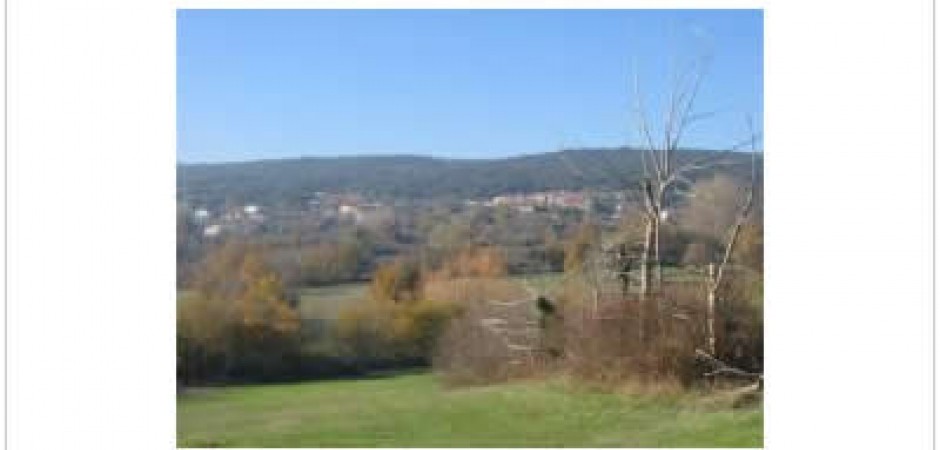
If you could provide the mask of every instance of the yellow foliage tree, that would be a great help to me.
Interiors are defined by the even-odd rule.
[[[223,376],[233,367],[250,358],[256,365],[267,366],[280,363],[277,359],[286,352],[292,351],[297,340],[300,323],[299,316],[286,300],[284,288],[279,276],[267,266],[259,248],[243,243],[230,242],[211,252],[202,263],[197,274],[194,291],[181,300],[178,310],[178,339],[181,343],[180,353],[199,354],[199,358],[216,358],[222,360],[221,367],[216,368]],[[187,364],[187,355],[180,355],[182,361]],[[209,364],[202,360],[203,367]]]
[[[471,278],[493,278],[505,276],[508,272],[508,264],[503,251],[494,247],[472,247],[468,246],[461,249],[451,258],[444,263],[440,269],[432,277],[438,279]]]
[[[564,268],[566,272],[576,271],[579,270],[586,260],[589,250],[596,245],[600,237],[600,229],[594,224],[586,222],[581,224],[575,234],[568,242],[565,248],[565,255]]]
[[[419,297],[421,278],[420,270],[416,263],[403,258],[399,258],[390,263],[382,265],[374,272],[370,288],[370,294],[373,300],[397,302],[415,300]]]

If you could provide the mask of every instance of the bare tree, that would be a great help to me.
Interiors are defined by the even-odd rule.
[[[725,160],[712,154],[680,164],[677,161],[677,154],[684,136],[693,124],[713,116],[715,112],[697,113],[694,105],[710,59],[706,54],[698,58],[684,71],[673,77],[672,84],[664,112],[662,130],[653,131],[641,93],[638,77],[634,76],[634,111],[643,149],[642,156],[644,176],[640,191],[645,225],[644,242],[639,265],[640,273],[639,288],[641,301],[645,300],[652,286],[659,286],[662,281],[661,256],[661,224],[670,212],[667,203],[672,200],[674,189],[681,185],[691,185],[692,181],[688,177],[691,173],[714,168],[723,165],[735,164],[734,160]],[[731,146],[728,150],[733,151],[755,142],[758,137],[752,132],[748,138]],[[662,139],[653,137],[661,133]]]
[[[654,282],[658,285],[662,278],[660,259],[660,224],[668,212],[666,208],[670,190],[675,184],[688,181],[684,175],[690,171],[702,168],[699,161],[679,167],[676,162],[676,152],[679,148],[682,137],[691,125],[712,114],[696,114],[694,108],[696,99],[709,62],[709,56],[702,56],[692,63],[688,69],[673,77],[671,90],[664,114],[661,139],[654,138],[654,131],[650,123],[640,90],[638,74],[634,76],[634,93],[636,121],[643,144],[643,160],[644,178],[640,193],[643,199],[645,226],[644,240],[640,263],[640,291],[641,301],[645,298]]]
[[[756,187],[756,152],[754,143],[752,141],[751,150],[751,178],[743,200],[739,208],[734,222],[729,231],[721,260],[717,264],[713,263],[709,264],[707,292],[707,330],[709,351],[711,355],[716,355],[715,319],[717,303],[717,295],[724,279],[725,271],[738,239],[742,227],[748,219],[753,208],[754,194]],[[753,136],[753,125],[748,119],[748,125]]]

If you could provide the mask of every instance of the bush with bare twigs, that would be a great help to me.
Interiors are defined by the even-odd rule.
[[[504,289],[502,298],[496,300],[492,295],[463,303],[462,314],[451,321],[440,339],[433,365],[449,382],[460,384],[475,384],[562,373],[589,382],[644,385],[670,384],[689,387],[704,381],[711,368],[700,360],[697,352],[707,347],[705,280],[665,283],[641,303],[638,296],[615,291],[593,295],[590,285],[582,278],[575,277],[567,281],[554,299],[528,297],[521,289]],[[745,371],[758,372],[762,369],[762,319],[759,277],[736,273],[721,293],[720,313],[717,323],[717,358]],[[539,307],[540,301],[551,305],[551,314],[545,314]]]

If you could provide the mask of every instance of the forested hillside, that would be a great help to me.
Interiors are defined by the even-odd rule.
[[[325,158],[306,158],[211,164],[179,164],[177,184],[179,199],[213,205],[227,201],[284,202],[300,201],[316,192],[354,192],[376,198],[482,198],[510,192],[530,192],[559,189],[574,190],[594,189],[613,190],[637,185],[643,173],[641,152],[633,149],[579,149],[491,160],[446,159],[412,156],[372,156]],[[722,170],[744,174],[749,173],[748,157],[745,153],[689,150],[677,153],[679,164],[703,158],[742,163],[724,166]],[[710,175],[711,171],[702,170],[696,176]]]

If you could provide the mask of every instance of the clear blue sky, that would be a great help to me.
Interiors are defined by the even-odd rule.
[[[698,111],[719,113],[691,130],[683,141],[687,147],[723,148],[747,136],[746,117],[751,115],[761,130],[763,107],[763,16],[760,10],[455,10],[451,11],[395,10],[179,10],[177,31],[178,159],[182,162],[212,162],[292,157],[373,154],[412,154],[465,158],[489,158],[557,150],[562,147],[616,146],[638,142],[632,106],[634,70],[638,72],[641,89],[654,118],[668,93],[670,68],[706,51],[713,57],[698,99]]]

